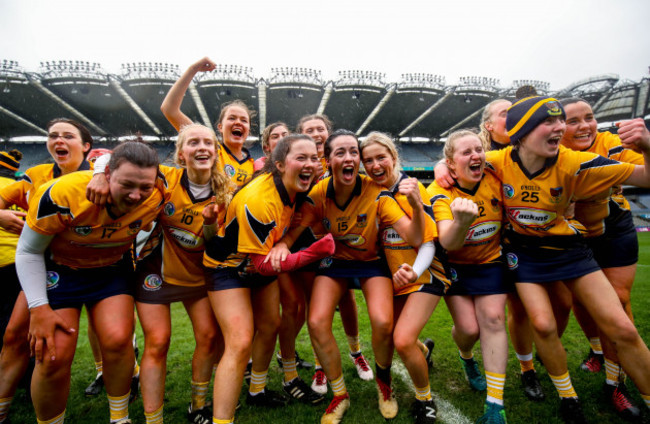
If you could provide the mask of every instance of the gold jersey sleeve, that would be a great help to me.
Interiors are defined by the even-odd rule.
[[[0,226],[0,267],[2,267],[15,263],[15,253],[19,235],[6,231]],[[16,180],[4,177],[0,177],[0,190],[3,188],[16,183]],[[15,203],[7,209],[14,211],[21,212],[25,212],[25,209],[18,207]]]
[[[611,195],[577,202],[575,206],[575,217],[580,223],[584,225],[587,237],[592,237],[604,234],[606,224],[606,220],[612,211],[612,207],[616,208],[617,204],[620,209],[627,210],[631,209],[629,203],[622,193],[622,186],[616,185],[611,188]],[[623,147],[618,135],[607,132],[598,133],[594,142],[587,151],[616,161],[638,165],[644,165],[643,155]],[[610,204],[610,199],[617,203],[615,205]]]
[[[395,230],[391,225],[384,225],[380,227],[380,241],[390,269],[393,274],[404,262],[412,265],[417,255],[417,250],[410,246]],[[423,236],[423,243],[428,242],[433,242],[437,237],[437,228],[434,221],[432,211],[427,192],[423,185],[418,183],[420,193],[425,209],[425,228]],[[400,207],[405,215],[412,219],[413,214],[413,210],[406,197],[400,193],[396,186],[392,193],[394,199]],[[408,177],[403,174],[400,180]]]
[[[447,252],[449,262],[465,264],[481,264],[493,261],[501,256],[501,233],[503,218],[501,182],[491,173],[486,172],[483,178],[472,191],[465,190],[456,185],[448,189],[444,189],[434,182],[427,188],[433,208],[434,215],[437,222],[454,219],[451,209],[451,204],[455,198],[469,199],[477,204],[479,214],[468,230],[463,247],[459,250]]]
[[[211,240],[212,245],[218,246],[219,251],[228,253],[223,261],[209,248],[204,257],[204,265],[212,268],[223,267],[237,267],[243,264],[247,267],[248,254],[255,254],[266,255],[277,241],[281,239],[290,226],[295,206],[291,201],[280,179],[275,178],[272,174],[263,174],[256,178],[236,193],[228,207],[223,224],[219,227],[219,233],[216,239]]]
[[[86,187],[92,176],[92,172],[86,171],[65,175],[41,186],[30,200],[30,206],[27,217],[27,225],[33,230],[42,234],[54,236],[49,247],[52,259],[57,263],[74,268],[90,268],[106,266],[116,262],[130,249],[138,231],[148,226],[156,217],[162,206],[162,193],[157,189],[139,206],[129,213],[118,217],[111,213],[110,207],[99,207],[86,200],[85,193]]]
[[[525,236],[539,237],[575,235],[579,233],[578,229],[572,227],[564,214],[572,200],[583,200],[600,196],[614,185],[622,183],[631,175],[634,165],[621,163],[592,153],[572,151],[561,146],[556,157],[548,159],[544,168],[532,175],[525,170],[516,151],[511,147],[498,151],[487,152],[488,165],[502,183],[503,197],[507,221],[514,231]]]

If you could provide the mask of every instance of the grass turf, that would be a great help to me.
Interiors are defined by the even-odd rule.
[[[431,386],[439,406],[438,422],[447,423],[472,422],[481,415],[485,394],[472,391],[465,381],[450,334],[452,322],[444,302],[441,302],[423,332],[422,337],[432,337],[437,343],[433,354],[434,366],[430,373]],[[168,358],[168,369],[165,399],[165,423],[187,423],[186,414],[190,396],[190,367],[194,341],[190,322],[181,304],[174,304],[172,308],[173,324],[173,336]],[[568,353],[569,371],[590,423],[615,423],[620,421],[602,396],[603,372],[597,375],[584,373],[577,368],[589,350],[588,344],[573,316],[562,341]],[[543,366],[535,364],[547,398],[544,402],[534,403],[527,400],[520,389],[518,362],[510,348],[505,395],[505,402],[509,423],[560,423],[557,413],[559,402],[554,388]],[[82,319],[78,349],[74,364],[66,419],[67,423],[108,423],[108,409],[106,397],[86,398],[82,392],[95,376],[92,356],[85,336],[86,320]],[[357,376],[353,364],[347,357],[347,344],[337,316],[334,331],[342,353],[344,374],[353,405],[344,418],[345,423],[365,423],[384,422],[377,409],[377,394],[374,382],[361,381]],[[636,326],[646,343],[650,338],[650,233],[639,233],[640,257],[632,298]],[[287,407],[276,410],[260,410],[246,406],[242,389],[242,407],[236,414],[236,423],[317,423],[327,404],[315,406],[292,403]],[[408,374],[396,354],[393,370],[393,380],[400,411],[393,423],[413,423],[409,410],[414,397]],[[9,415],[12,423],[34,423],[36,419],[24,389],[18,390]],[[370,341],[370,328],[362,294],[358,292],[360,331],[364,353],[373,365]],[[282,374],[274,360],[269,371],[268,387],[281,391]],[[297,339],[297,349],[304,358],[311,359],[311,350],[307,333],[304,328]],[[139,397],[129,408],[133,424],[145,423],[141,401]],[[643,409],[643,402],[630,380],[627,385],[638,405]],[[301,377],[311,383],[310,371],[299,370]],[[140,327],[137,331],[140,349],[143,349],[143,336]],[[480,347],[476,346],[475,355],[480,360]]]

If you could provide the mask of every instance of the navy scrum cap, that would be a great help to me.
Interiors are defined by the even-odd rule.
[[[559,101],[554,98],[543,96],[535,96],[522,99],[513,104],[507,111],[506,128],[512,144],[519,141],[541,123],[549,117],[559,116],[566,117],[565,112]]]

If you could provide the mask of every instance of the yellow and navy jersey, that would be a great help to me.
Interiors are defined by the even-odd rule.
[[[205,248],[203,236],[203,225],[202,210],[210,203],[211,194],[204,198],[200,199],[195,198],[190,189],[189,181],[186,169],[170,167],[161,165],[160,170],[167,182],[165,202],[158,218],[159,223],[163,230],[162,261],[162,275],[165,282],[176,285],[185,286],[196,286],[205,284],[202,262]]]
[[[27,225],[33,230],[41,234],[54,236],[49,247],[51,258],[57,263],[74,268],[91,268],[107,266],[116,262],[130,249],[138,231],[149,226],[158,214],[162,206],[163,196],[160,190],[156,189],[143,203],[131,212],[118,217],[112,213],[110,205],[99,207],[88,201],[85,196],[86,186],[92,178],[92,172],[86,171],[65,175],[41,186],[32,196],[27,217]]]
[[[378,258],[379,248],[379,228],[385,226],[391,226],[406,214],[394,198],[392,193],[374,182],[368,177],[359,175],[352,193],[346,204],[341,206],[337,205],[332,177],[327,178],[319,182],[313,187],[301,209],[302,217],[301,225],[309,228],[321,223],[327,232],[331,233],[335,241],[336,251],[334,255],[335,259],[370,261]]]
[[[389,225],[380,227],[380,237],[381,243],[387,263],[392,274],[396,272],[402,264],[406,263],[412,266],[417,256],[417,251],[399,236],[399,234]],[[437,228],[433,216],[433,212],[429,200],[428,194],[424,186],[419,182],[420,195],[424,204],[425,215],[425,231],[423,237],[423,243],[428,242],[434,242],[438,237]],[[412,218],[413,211],[406,197],[399,193],[399,182],[409,177],[402,172],[398,181],[391,191],[395,200],[409,218]],[[415,282],[401,287],[394,293],[396,296],[418,291],[422,285],[431,283],[431,274],[425,271]],[[440,280],[445,280],[445,274],[444,267],[437,257],[435,257],[431,266],[431,271]]]
[[[19,235],[6,231],[0,226],[0,267],[2,267],[15,263],[15,253]],[[16,182],[14,179],[5,177],[0,177],[0,190]],[[15,211],[25,212],[25,210],[18,207],[15,203],[7,209]]]
[[[220,142],[218,152],[220,162],[223,167],[225,175],[230,178],[239,188],[251,179],[254,172],[254,160],[246,148],[242,148],[243,158],[240,160],[234,156],[225,144],[221,143]]]
[[[586,227],[586,237],[592,237],[604,234],[607,218],[611,216],[616,217],[625,210],[630,210],[629,203],[622,193],[622,188],[619,185],[612,187],[611,196],[600,196],[599,198],[582,201],[577,202],[575,206],[575,218]],[[629,163],[637,165],[644,165],[643,155],[628,149],[623,148],[619,136],[608,132],[598,133],[594,142],[586,151],[598,154],[605,157],[621,162]]]
[[[451,209],[451,204],[455,198],[469,199],[477,204],[479,215],[470,226],[466,235],[464,245],[460,250],[447,252],[449,262],[464,264],[484,264],[498,259],[501,255],[501,232],[503,220],[503,204],[501,183],[493,174],[486,172],[481,180],[472,191],[461,188],[458,184],[448,189],[444,189],[434,182],[427,189],[433,209],[436,222],[454,219]]]
[[[22,177],[13,183],[3,187],[0,191],[0,196],[8,205],[16,205],[24,210],[28,209],[30,194],[36,191],[41,185],[61,176],[62,172],[57,164],[42,164],[27,169]],[[78,170],[80,171],[92,169],[92,164],[83,160]]]
[[[277,241],[281,239],[289,228],[295,208],[295,202],[292,202],[280,178],[268,173],[259,176],[235,193],[227,209],[224,221],[220,221],[219,233],[207,243],[203,264],[208,267],[213,268],[233,267],[238,268],[244,273],[254,273],[253,269],[249,259],[249,254],[266,255]]]
[[[558,154],[554,157],[547,159],[544,167],[534,174],[528,173],[521,163],[517,150],[511,147],[498,151],[487,152],[488,166],[502,182],[503,198],[505,213],[510,228],[520,235],[533,237],[568,236],[579,234],[578,229],[572,227],[564,214],[572,200],[584,200],[598,196],[612,187],[625,181],[633,171],[635,165],[622,163],[589,152],[576,152],[560,146]]]

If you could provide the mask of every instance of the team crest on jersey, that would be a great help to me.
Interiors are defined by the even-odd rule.
[[[331,257],[327,257],[323,259],[322,259],[319,264],[319,269],[323,269],[328,268],[331,266],[333,261]]]
[[[74,232],[79,235],[82,236],[88,236],[92,231],[92,227],[90,226],[77,226],[75,227],[74,228]]]
[[[515,192],[514,188],[510,185],[507,184],[503,184],[502,187],[504,196],[509,199],[515,196]]]
[[[510,270],[514,270],[518,268],[518,257],[513,253],[507,253],[506,256],[508,266]]]
[[[57,287],[60,279],[60,277],[58,273],[53,271],[47,271],[46,278],[47,291],[48,290],[53,289]]]
[[[554,188],[550,188],[551,202],[554,203],[560,203],[561,201],[563,191],[563,187],[558,187]]]
[[[142,225],[142,220],[137,220],[129,224],[128,234],[131,235],[132,235],[138,232],[140,229]]]
[[[236,174],[235,169],[232,165],[228,164],[224,167],[225,174],[230,178],[231,178]]]
[[[331,227],[331,224],[328,218],[323,218],[322,221],[323,226],[324,226],[327,231],[330,231]]]
[[[494,197],[490,200],[490,204],[494,212],[498,212],[500,208],[500,203],[498,199]]]
[[[156,291],[160,289],[162,285],[162,280],[160,276],[156,274],[148,274],[144,279],[143,284],[143,288],[148,291]]]
[[[360,228],[366,227],[367,223],[367,214],[359,214],[357,217],[357,227],[362,227]]]
[[[449,268],[450,281],[453,283],[458,281],[458,277],[457,272],[454,268]]]
[[[169,202],[165,204],[163,208],[163,213],[167,216],[173,216],[175,212],[175,205],[171,202]]]

